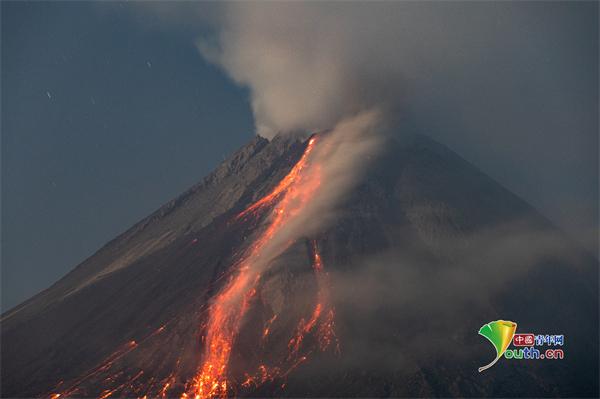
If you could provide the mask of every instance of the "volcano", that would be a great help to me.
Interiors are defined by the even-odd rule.
[[[312,152],[324,143],[322,132],[309,138],[278,136],[270,141],[256,136],[199,183],[111,241],[51,287],[2,315],[2,397],[157,397],[198,398],[235,396],[246,397],[551,396],[598,397],[598,262],[542,216],[534,208],[441,144],[421,135],[386,140],[378,154],[364,164],[359,180],[328,215],[319,215],[328,221],[307,235],[281,242],[273,252],[273,237],[299,218],[301,211],[327,183],[311,160]],[[564,359],[549,360],[503,359],[482,374],[477,369],[497,356],[487,341],[477,334],[482,325],[498,318],[517,322],[517,333],[564,334]]]

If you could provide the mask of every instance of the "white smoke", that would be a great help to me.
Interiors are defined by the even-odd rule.
[[[398,21],[386,17],[386,7],[368,10],[369,18],[361,25],[363,6],[357,5],[342,7],[330,4],[288,3],[248,3],[236,2],[224,4],[217,14],[216,36],[198,39],[198,47],[205,58],[224,69],[237,83],[250,89],[252,107],[258,134],[269,138],[278,133],[301,130],[312,131],[331,128],[343,118],[368,109],[378,108],[384,110],[397,104],[400,98],[401,71],[406,69],[398,64],[401,60],[394,48]]]

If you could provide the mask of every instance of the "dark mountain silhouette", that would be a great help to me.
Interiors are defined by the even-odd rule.
[[[400,141],[389,139],[376,160],[368,165],[363,178],[335,209],[335,219],[314,236],[299,238],[274,260],[257,284],[232,347],[227,370],[229,395],[258,397],[271,396],[309,397],[450,396],[598,396],[598,263],[526,203],[447,148],[421,135]],[[269,203],[250,217],[238,217],[242,211],[273,190],[301,159],[309,141],[279,136],[270,141],[256,137],[195,186],[113,240],[55,284],[2,316],[2,397],[143,397],[181,397],[201,364],[208,312],[231,272],[231,268],[252,244],[274,210]],[[483,324],[500,318],[517,322],[517,333],[565,334],[564,360],[502,360],[481,374],[476,369],[495,357],[492,346],[476,333]]]

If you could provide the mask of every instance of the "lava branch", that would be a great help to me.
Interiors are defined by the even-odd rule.
[[[307,361],[309,356],[317,349],[324,352],[334,344],[334,353],[340,354],[339,342],[335,333],[334,324],[335,312],[329,298],[330,281],[328,273],[324,271],[323,261],[319,252],[316,240],[311,240],[311,263],[317,281],[318,289],[315,308],[309,320],[301,319],[293,335],[288,344],[288,356],[283,362],[276,366],[270,367],[262,364],[254,374],[245,373],[245,379],[241,385],[244,388],[256,388],[268,382],[272,382],[278,379],[283,380],[280,389],[284,389],[286,385],[286,377],[301,364]],[[263,341],[268,334],[273,322],[278,318],[275,314],[266,324],[263,334]],[[316,348],[314,345],[306,346],[305,339],[310,333],[317,341]]]
[[[320,350],[325,351],[331,344],[335,344],[335,353],[340,353],[339,341],[335,333],[335,311],[329,293],[331,285],[329,275],[325,270],[316,240],[312,240],[313,268],[316,275],[318,287],[318,303],[327,308],[323,313],[322,320],[317,334]]]
[[[196,374],[187,385],[181,399],[192,397],[196,399],[219,397],[226,397],[230,388],[227,376],[227,369],[232,348],[251,300],[256,292],[256,286],[260,278],[260,269],[257,265],[265,265],[277,254],[283,252],[289,243],[274,249],[268,245],[287,223],[294,220],[312,198],[321,183],[320,168],[319,164],[310,164],[310,155],[318,138],[311,137],[302,156],[292,169],[272,191],[238,215],[238,219],[265,206],[274,207],[274,212],[264,230],[249,249],[249,254],[242,259],[237,270],[223,290],[216,296],[210,308],[208,322],[206,328],[203,361]]]
[[[288,344],[289,353],[288,359],[298,358],[300,349],[307,335],[316,331],[316,337],[321,351],[326,351],[331,344],[335,344],[335,352],[339,353],[339,343],[336,336],[334,327],[335,311],[331,303],[329,296],[329,291],[330,285],[328,273],[324,269],[322,259],[318,249],[316,240],[311,240],[311,246],[312,264],[315,274],[318,288],[317,297],[317,302],[309,320],[301,319],[297,326],[295,335],[291,338]]]

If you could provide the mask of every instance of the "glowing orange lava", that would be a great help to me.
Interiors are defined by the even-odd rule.
[[[282,194],[293,184],[298,181],[301,173],[307,166],[309,156],[312,151],[316,141],[315,137],[310,138],[307,146],[301,158],[292,169],[271,192],[254,203],[236,217],[241,218],[251,213],[264,206],[272,205],[275,200]],[[282,209],[278,209],[277,212],[282,212]]]
[[[262,340],[266,339],[269,334],[271,327],[271,326],[273,323],[277,318],[277,314],[275,314],[272,318],[268,320],[263,331]]]
[[[275,211],[271,217],[265,230],[257,237],[248,254],[242,260],[238,268],[238,272],[215,298],[211,307],[205,335],[205,346],[203,362],[196,375],[186,388],[186,397],[192,396],[196,399],[223,397],[227,397],[229,386],[227,376],[227,369],[233,345],[250,302],[255,293],[255,287],[260,278],[260,274],[254,266],[259,262],[267,262],[271,259],[260,259],[270,254],[265,254],[267,246],[285,224],[296,217],[313,196],[320,185],[320,165],[310,165],[310,155],[316,143],[316,137],[311,137],[302,156],[292,169],[272,191],[238,215],[238,219],[264,206],[274,206]],[[276,248],[275,251],[281,251],[285,248]]]
[[[324,269],[323,263],[318,248],[316,240],[312,240],[313,265],[313,269],[315,270],[317,281],[319,287],[318,296],[319,306],[322,303],[329,307],[324,316],[319,327],[317,335],[320,349],[324,352],[331,344],[335,343],[335,350],[338,354],[340,352],[339,343],[336,336],[334,327],[335,311],[329,297],[329,290],[330,286],[329,275]]]

